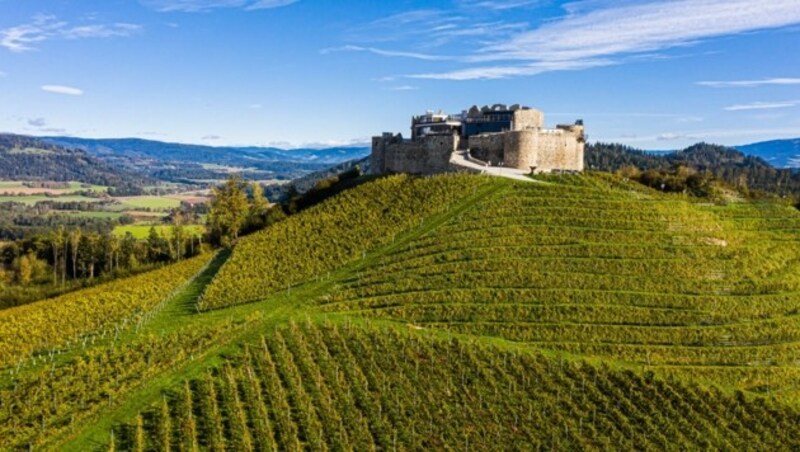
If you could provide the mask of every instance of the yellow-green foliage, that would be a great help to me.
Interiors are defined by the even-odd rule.
[[[150,272],[100,285],[31,304],[0,311],[0,368],[14,364],[35,352],[63,346],[72,341],[76,343],[80,336],[101,331],[105,334],[114,334],[117,328],[133,325],[138,316],[151,309],[194,276],[209,259],[209,255],[203,255]]]
[[[463,175],[448,175],[420,178],[399,175],[383,178],[344,192],[324,202],[267,229],[242,239],[236,246],[234,253],[204,294],[200,305],[201,309],[209,309],[258,300],[276,291],[337,267],[362,256],[363,252],[391,241],[394,235],[419,224],[423,218],[446,209],[450,203],[472,193],[474,188],[486,180]]]
[[[544,176],[546,183],[519,183],[486,199],[436,230],[375,262],[370,268],[346,280],[336,292],[320,298],[321,309],[412,323],[419,326],[466,334],[499,337],[544,348],[631,362],[670,374],[705,375],[694,366],[724,366],[730,373],[715,372],[713,381],[748,390],[794,389],[800,370],[797,359],[800,342],[800,212],[777,203],[742,203],[720,206],[704,204],[680,195],[664,195],[608,175]]]
[[[144,431],[151,444],[156,444],[167,428],[184,443],[225,444],[236,450],[296,450],[301,443],[311,450],[434,450],[453,449],[476,450],[760,450],[800,448],[800,438],[796,434],[797,411],[773,402],[754,401],[691,384],[660,380],[650,373],[640,374],[574,361],[558,360],[534,353],[517,353],[455,340],[422,339],[394,330],[308,323],[270,330],[261,341],[229,360],[209,378],[196,382],[188,404],[185,386],[177,385],[169,398],[173,418],[162,418],[163,400],[148,409]],[[180,420],[192,417],[189,406],[201,407],[203,425],[197,430],[180,429]],[[117,429],[123,448],[135,448],[136,437],[130,428]]]
[[[94,349],[63,365],[53,367],[49,365],[36,372],[23,374],[15,379],[13,386],[0,386],[0,399],[3,403],[0,413],[0,450],[38,449],[40,445],[69,429],[111,403],[118,402],[127,392],[168,368],[224,340],[247,323],[222,322],[211,327],[207,326],[183,329],[178,332],[161,336],[147,335],[123,346]],[[55,448],[41,447],[46,450]]]

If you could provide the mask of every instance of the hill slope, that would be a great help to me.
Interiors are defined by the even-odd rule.
[[[0,134],[0,179],[13,180],[74,181],[91,184],[116,187],[124,192],[133,187],[137,187],[145,183],[146,179],[112,167],[83,151],[70,149],[35,138],[23,136]]]
[[[585,156],[586,169],[614,172],[626,166],[634,166],[643,171],[650,170],[668,171],[680,166],[692,168],[700,172],[707,172],[731,186],[746,190],[757,190],[782,196],[787,195],[800,197],[800,173],[789,169],[775,167],[758,156],[746,155],[741,151],[733,148],[705,143],[699,143],[677,152],[659,153],[642,151],[618,144],[596,143],[587,146]]]
[[[81,149],[119,168],[134,171],[164,180],[177,181],[188,179],[223,179],[233,170],[244,171],[243,175],[253,179],[293,179],[314,171],[322,170],[343,162],[363,157],[369,153],[369,149],[362,147],[337,147],[322,149],[301,149],[289,150],[267,147],[216,147],[175,143],[138,139],[90,139],[70,137],[47,137],[48,142]]]
[[[702,204],[677,195],[664,195],[604,174],[539,178],[535,183],[463,175],[422,178],[395,176],[371,181],[240,241],[229,260],[222,254],[193,283],[164,300],[143,322],[91,344],[74,341],[58,354],[44,350],[1,374],[0,448],[48,447],[78,450],[105,449],[110,441],[119,449],[389,449],[665,449],[790,450],[800,447],[793,428],[800,418],[797,387],[800,295],[800,212],[775,203]]]

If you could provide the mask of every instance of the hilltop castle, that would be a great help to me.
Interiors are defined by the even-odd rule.
[[[404,139],[401,134],[385,133],[372,139],[371,171],[377,174],[401,172],[416,174],[429,174],[462,169],[466,166],[477,168],[490,166],[512,168],[527,172],[582,171],[584,166],[584,147],[585,139],[583,123],[580,119],[571,125],[557,125],[555,129],[544,128],[544,115],[541,111],[517,105],[509,106],[497,104],[480,108],[475,106],[456,115],[430,112],[412,118],[411,139]]]

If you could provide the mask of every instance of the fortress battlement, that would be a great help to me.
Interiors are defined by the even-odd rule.
[[[410,140],[403,138],[401,134],[385,133],[372,139],[371,171],[377,174],[392,173],[432,174],[452,170],[451,159],[455,151],[465,151],[470,159],[483,162],[487,165],[513,168],[532,172],[569,171],[582,171],[585,137],[583,122],[579,120],[573,124],[557,126],[551,129],[544,128],[544,115],[541,111],[518,105],[509,106],[498,104],[481,108],[474,106],[456,115],[430,111],[423,115],[412,116]]]

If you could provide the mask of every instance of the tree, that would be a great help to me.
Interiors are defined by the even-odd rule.
[[[214,236],[219,238],[221,244],[227,245],[237,238],[248,217],[249,205],[246,190],[246,184],[239,176],[233,176],[222,185],[212,189],[212,200],[210,206],[208,219],[210,228]]]
[[[79,254],[80,244],[81,246],[82,233],[80,229],[76,228],[69,232],[68,239],[71,251],[72,267],[73,279],[77,279],[78,260]]]
[[[65,244],[66,240],[64,227],[61,226],[51,232],[49,237],[53,256],[53,284],[58,284],[58,271],[60,267],[59,253]],[[62,285],[65,283],[62,272]],[[62,257],[65,261],[66,256]]]
[[[157,262],[169,257],[169,242],[161,236],[155,226],[152,226],[149,231],[146,243],[147,245],[147,260],[151,262]]]
[[[31,283],[34,271],[34,263],[32,262],[33,256],[29,255],[24,255],[19,258],[18,259],[16,267],[17,267],[17,279],[19,284],[26,286]]]

